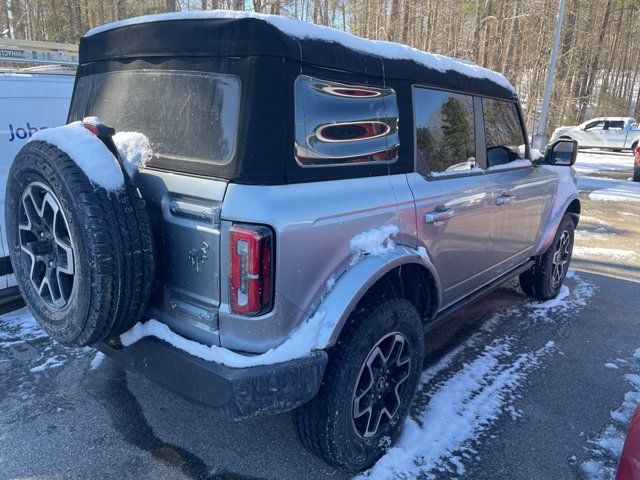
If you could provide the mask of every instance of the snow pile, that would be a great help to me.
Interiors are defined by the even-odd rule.
[[[547,310],[562,307],[565,300],[570,294],[570,290],[568,286],[562,285],[558,294],[555,298],[546,301],[538,304],[534,304],[533,308],[537,310]]]
[[[94,125],[101,123],[97,117],[85,117],[82,122],[77,121],[64,126],[45,129],[37,132],[31,137],[30,141],[44,141],[53,145],[68,154],[71,159],[78,165],[93,184],[104,188],[108,191],[116,191],[124,186],[124,176],[117,160],[100,139],[83,127],[83,123]],[[146,166],[152,155],[152,151],[149,139],[144,134],[136,132],[118,132],[113,137],[124,167],[130,178],[134,178],[135,174]]]
[[[575,271],[571,270],[567,274],[566,278],[572,281],[572,290],[566,284],[562,285],[559,293],[556,298],[540,303],[530,303],[531,310],[524,315],[529,318],[535,320],[542,320],[549,321],[549,315],[552,314],[556,315],[566,313],[579,307],[586,305],[587,300],[595,294],[595,286],[589,282],[583,280],[575,274]]]
[[[249,356],[239,354],[223,347],[205,345],[185,338],[175,333],[165,324],[153,319],[138,324],[120,336],[123,346],[129,346],[143,338],[152,336],[165,341],[175,347],[201,359],[218,363],[234,368],[243,368],[264,365],[271,365],[284,362],[309,355],[312,351],[325,348],[333,330],[333,324],[325,321],[325,316],[323,310],[318,310],[315,315],[294,330],[287,340],[279,346],[259,355]]]
[[[25,382],[20,388],[29,384],[31,374],[44,372],[49,369],[61,367],[73,359],[83,357],[90,349],[88,347],[75,349],[67,349],[49,339],[45,332],[40,328],[37,322],[28,309],[25,307],[0,316],[0,348],[7,349],[18,346],[18,351],[23,351],[25,347],[35,347],[39,355],[33,367],[25,363],[24,368]],[[31,392],[21,392],[22,399],[30,396]]]
[[[354,50],[386,58],[393,59],[411,60],[417,63],[442,72],[454,71],[469,77],[487,79],[514,92],[515,90],[508,80],[501,74],[466,61],[437,54],[427,53],[411,47],[391,42],[370,40],[336,29],[317,25],[295,19],[280,16],[236,11],[213,10],[193,12],[191,11],[141,16],[107,24],[89,30],[85,36],[91,36],[106,31],[129,25],[175,20],[204,19],[228,19],[255,18],[269,23],[282,32],[296,38],[320,40],[340,44]]]
[[[531,154],[531,160],[535,162],[536,161],[544,157],[544,155],[540,150],[535,148],[531,148],[530,150]]]
[[[479,356],[437,387],[431,395],[428,406],[415,420],[411,418],[407,421],[402,435],[396,446],[392,447],[373,467],[359,478],[391,479],[396,478],[417,478],[436,467],[447,468],[446,462],[452,465],[458,475],[464,475],[465,470],[459,458],[466,442],[474,439],[480,434],[503,413],[510,410],[515,397],[515,391],[525,379],[528,371],[538,366],[541,358],[551,353],[555,346],[551,340],[537,350],[516,355],[511,354],[509,340],[501,337],[486,347]]]
[[[102,363],[106,357],[102,352],[98,351],[93,358],[90,363],[90,369],[93,370],[97,369]]]
[[[590,191],[589,198],[595,201],[617,201],[621,202],[640,201],[640,183],[622,181],[611,179],[583,176],[579,176],[578,187],[580,191]]]
[[[395,225],[387,225],[380,228],[361,233],[353,237],[350,242],[350,249],[353,255],[351,265],[355,265],[360,258],[366,254],[375,255],[381,255],[390,251],[396,246],[391,238],[396,236],[400,229]]]
[[[439,178],[444,177],[457,176],[457,175],[473,173],[476,174],[483,173],[483,169],[474,165],[467,168],[457,168],[449,170],[441,171],[442,172],[434,171],[430,171],[429,174],[430,177]]]
[[[107,191],[114,191],[120,189],[124,183],[123,173],[115,157],[98,138],[81,125],[79,121],[63,126],[44,129],[37,132],[31,137],[30,141],[43,141],[54,145],[66,153],[83,171],[93,184],[104,187]]]
[[[487,171],[492,171],[490,172],[517,168],[532,167],[532,162],[527,159],[519,159],[506,163],[492,166],[487,169]]]
[[[610,412],[612,423],[605,427],[603,431],[595,438],[590,440],[593,458],[581,464],[581,468],[588,480],[610,479],[614,477],[620,455],[623,447],[627,429],[636,408],[640,403],[640,363],[640,348],[633,353],[631,361],[616,359],[624,365],[630,364],[633,368],[633,372],[623,376],[631,388],[625,393],[622,405],[615,410]]]
[[[126,171],[130,178],[134,178],[137,172],[143,169],[151,158],[152,154],[151,144],[147,136],[138,132],[118,132],[113,136],[113,140],[116,146]]]

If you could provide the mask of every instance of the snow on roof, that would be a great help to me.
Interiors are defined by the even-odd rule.
[[[357,51],[390,59],[411,60],[426,67],[443,72],[454,71],[469,77],[487,79],[503,87],[515,92],[514,86],[501,74],[467,61],[432,53],[428,53],[411,47],[393,42],[370,40],[336,29],[281,16],[236,11],[216,10],[211,11],[181,12],[140,16],[106,24],[92,29],[87,32],[86,37],[91,36],[107,31],[126,26],[163,21],[205,19],[236,19],[253,18],[267,22],[285,34],[301,39],[321,40],[340,44]]]

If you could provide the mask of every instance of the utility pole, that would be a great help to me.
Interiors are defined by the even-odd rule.
[[[547,142],[546,133],[546,129],[548,117],[548,112],[555,70],[560,37],[564,14],[565,4],[565,0],[560,0],[551,56],[541,111],[538,126],[538,131],[533,140],[533,147],[542,151],[545,147]]]

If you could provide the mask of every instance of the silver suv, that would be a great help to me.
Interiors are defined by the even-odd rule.
[[[572,170],[577,144],[563,139],[551,145],[543,157],[532,159],[518,98],[505,78],[478,66],[385,43],[373,43],[335,31],[280,18],[215,12],[203,15],[182,14],[139,18],[90,31],[80,42],[80,60],[69,120],[85,122],[36,135],[15,159],[8,184],[6,211],[11,257],[22,293],[36,318],[52,338],[71,346],[93,345],[119,363],[235,420],[292,410],[304,445],[331,464],[352,473],[372,465],[398,436],[419,381],[428,332],[461,308],[512,277],[519,276],[523,292],[543,300],[556,296],[567,273],[580,207]],[[146,135],[154,151],[146,168],[124,175],[129,148],[122,149],[113,133],[134,131]],[[110,160],[122,177],[120,187],[103,183]]]

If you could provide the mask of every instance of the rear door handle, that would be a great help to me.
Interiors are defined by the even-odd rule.
[[[443,210],[437,210],[427,213],[424,218],[425,223],[431,223],[442,222],[447,220],[455,216],[454,210],[448,209]]]
[[[496,205],[504,205],[509,204],[516,200],[516,197],[512,195],[508,194],[502,194],[496,198]]]

